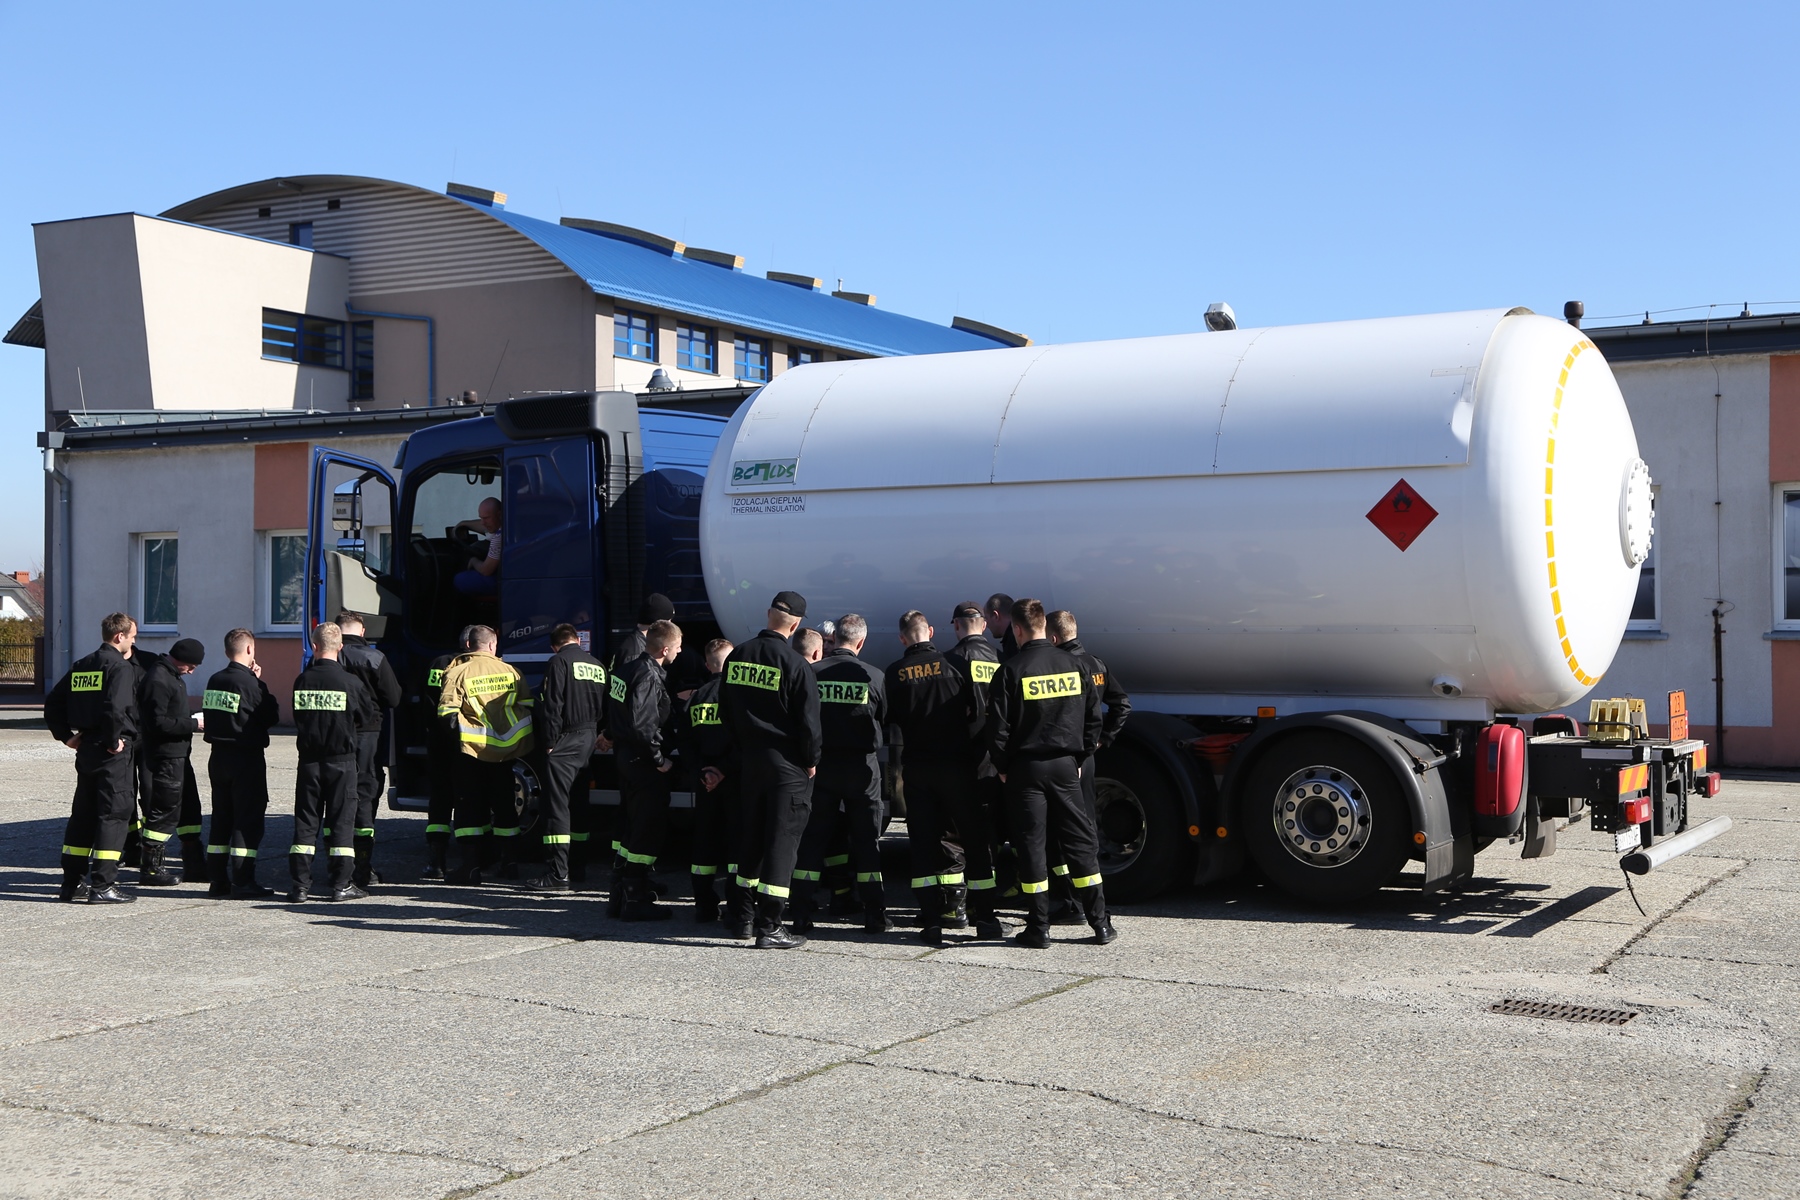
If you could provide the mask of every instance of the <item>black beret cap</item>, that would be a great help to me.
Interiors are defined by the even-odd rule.
[[[645,599],[639,610],[637,624],[648,625],[660,620],[674,620],[676,610],[672,601],[663,593],[651,593]]]
[[[965,601],[956,605],[953,612],[953,620],[957,620],[986,617],[983,610],[972,601]]]
[[[170,657],[179,662],[189,665],[200,665],[204,660],[204,646],[200,641],[190,638],[183,638],[175,643],[170,652]]]
[[[776,594],[770,606],[773,609],[784,612],[797,618],[804,618],[806,614],[806,602],[804,597],[797,592],[784,590]]]

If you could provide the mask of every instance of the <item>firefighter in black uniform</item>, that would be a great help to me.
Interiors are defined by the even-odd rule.
[[[171,887],[183,881],[161,865],[181,816],[185,793],[194,792],[194,805],[198,809],[200,789],[193,779],[194,717],[187,704],[187,677],[206,656],[205,646],[186,636],[164,655],[147,655],[140,648],[133,657],[145,660],[137,691],[137,719],[144,743],[142,755],[149,772],[149,792],[144,795],[144,824],[137,877],[138,887]],[[204,873],[188,876],[197,883]]]
[[[262,682],[252,632],[241,627],[226,633],[223,645],[229,663],[209,678],[203,695],[204,739],[211,747],[208,772],[212,795],[212,817],[206,846],[211,895],[244,899],[261,898],[274,893],[256,881],[256,865],[268,801],[266,759],[269,731],[279,719],[278,701]]]
[[[139,886],[173,886],[182,878],[162,869],[168,843],[175,835],[191,792],[194,811],[184,816],[198,828],[198,793],[191,760],[194,726],[185,679],[204,659],[204,646],[195,639],[185,638],[176,642],[168,655],[149,655],[139,649],[133,656],[144,660],[137,694],[143,759],[148,769],[149,788],[145,796],[139,876]],[[200,859],[200,872],[183,874],[191,882],[205,877],[205,858]],[[198,834],[183,834],[184,842]]]
[[[973,791],[975,766],[979,759],[979,708],[975,689],[968,676],[936,649],[931,640],[935,632],[923,613],[913,610],[900,617],[899,630],[904,653],[888,667],[885,678],[890,721],[901,730],[903,783],[913,867],[911,885],[919,904],[921,940],[933,945],[942,943],[946,908],[953,912],[966,880],[956,851],[954,816]],[[975,900],[982,936],[1000,935],[992,916],[990,889]]]
[[[607,698],[607,674],[603,666],[580,645],[578,630],[566,622],[551,630],[550,643],[554,652],[546,664],[534,718],[537,737],[547,749],[542,814],[548,869],[544,875],[525,884],[536,891],[571,891],[570,863],[575,825],[586,831],[589,805],[586,780]]]
[[[1014,602],[1011,597],[1003,593],[995,593],[988,598],[984,614],[988,633],[999,641],[998,651],[1001,662],[1009,661],[1018,651],[1020,644],[1012,624],[1011,610]]]
[[[122,613],[113,613],[101,621],[102,647],[77,662],[45,699],[45,720],[54,738],[76,750],[77,785],[60,855],[63,874],[59,897],[63,902],[126,903],[136,898],[117,889],[116,878],[134,808],[134,768],[138,731],[133,672],[124,657],[136,640],[136,621]]]
[[[1074,615],[1065,609],[1047,613],[1046,630],[1052,643],[1075,657],[1100,691],[1104,712],[1104,719],[1097,749],[1105,749],[1115,741],[1130,712],[1129,696],[1103,663],[1077,640],[1077,624]],[[1053,835],[1050,842],[1052,894],[1054,898],[1050,922],[1054,925],[1078,925],[1085,922],[1085,913],[1069,887],[1070,870]],[[1081,781],[1083,799],[1098,832],[1097,801],[1095,786],[1095,756],[1091,754],[1081,763]]]
[[[880,866],[879,845],[885,813],[879,757],[888,716],[884,674],[858,657],[868,634],[866,620],[858,614],[847,614],[835,621],[831,650],[811,666],[819,689],[822,753],[814,783],[812,812],[800,849],[796,880],[794,929],[802,932],[811,927],[812,898],[807,889],[818,886],[834,834],[841,823],[847,835],[847,848],[867,933],[878,934],[893,929],[886,916],[885,892]]]
[[[323,824],[329,859],[329,900],[338,901],[360,898],[368,894],[353,882],[355,853],[353,846],[359,732],[379,719],[375,700],[363,683],[341,665],[342,633],[337,623],[325,622],[312,629],[313,662],[294,682],[293,703],[298,759],[293,841],[289,853],[291,876],[289,903],[302,903],[309,895],[317,839]]]
[[[1003,780],[1019,867],[1020,886],[1027,903],[1027,923],[1016,939],[1021,946],[1043,949],[1049,945],[1047,833],[1052,830],[1072,872],[1070,882],[1100,945],[1117,938],[1106,910],[1097,859],[1097,831],[1081,793],[1080,766],[1095,751],[1101,730],[1100,693],[1078,659],[1048,642],[1042,603],[1024,598],[1014,603],[1011,623],[1029,638],[1010,662],[1003,663],[992,684],[986,734],[993,761]]]
[[[365,639],[363,616],[345,609],[336,618],[345,640],[340,660],[344,668],[363,682],[377,705],[367,726],[359,728],[357,755],[357,800],[353,849],[355,856],[354,882],[362,889],[381,882],[372,860],[375,837],[375,822],[385,781],[383,764],[379,763],[381,734],[386,714],[400,703],[402,692],[400,682],[384,654]]]
[[[442,882],[446,881],[448,850],[454,832],[455,782],[454,773],[461,751],[455,730],[437,716],[445,671],[458,654],[445,654],[434,659],[427,668],[421,696],[422,711],[426,713],[428,811],[425,831],[428,861],[420,876],[424,882]],[[458,643],[463,654],[471,650],[467,627]]]
[[[720,637],[706,644],[702,658],[707,677],[692,693],[687,710],[687,736],[683,756],[691,772],[695,803],[690,869],[693,888],[695,922],[705,924],[717,919],[719,908],[717,882],[722,869],[735,874],[736,864],[730,860],[734,826],[739,770],[732,740],[718,710],[724,665],[734,646]]]
[[[610,736],[615,748],[626,825],[618,849],[619,860],[608,908],[627,921],[662,920],[672,915],[668,908],[656,906],[651,874],[666,838],[674,755],[668,728],[672,709],[665,668],[681,651],[681,631],[672,621],[658,620],[645,631],[645,652],[620,669],[625,682],[624,699],[612,707]]]
[[[788,641],[806,611],[804,596],[783,590],[771,601],[765,630],[734,649],[728,657],[720,697],[721,716],[738,748],[741,779],[742,838],[737,851],[736,886],[727,934],[739,938],[755,933],[758,949],[788,949],[805,941],[782,926],[801,837],[810,813],[812,785],[821,750],[818,689],[809,667]],[[754,931],[748,903],[755,891]]]
[[[670,598],[661,593],[652,593],[645,598],[638,612],[636,629],[626,634],[616,646],[611,667],[613,674],[619,673],[626,665],[646,653],[646,635],[651,626],[659,621],[673,621],[676,615],[674,605]]]
[[[971,769],[967,779],[959,777],[949,796],[949,815],[957,836],[943,841],[952,872],[963,872],[966,882],[946,898],[944,927],[962,928],[971,910],[975,913],[978,937],[999,938],[1003,932],[993,912],[997,883],[995,864],[1001,822],[1001,796],[998,775],[988,758],[981,732],[985,726],[989,687],[1001,659],[986,635],[986,619],[980,607],[970,600],[955,605],[951,621],[959,641],[943,656],[969,679],[975,710]]]

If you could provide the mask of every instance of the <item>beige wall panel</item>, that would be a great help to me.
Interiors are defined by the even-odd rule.
[[[139,278],[135,218],[132,213],[36,225],[34,231],[46,335],[47,408],[60,410],[103,409],[150,409],[153,404],[142,289]]]
[[[403,405],[422,406],[444,398],[431,396],[428,356],[431,338],[425,321],[374,318],[375,358],[374,401],[363,403],[365,408],[397,408]]]

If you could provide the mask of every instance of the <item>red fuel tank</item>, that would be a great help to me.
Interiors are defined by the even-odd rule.
[[[1478,817],[1496,818],[1509,822],[1515,818],[1524,796],[1526,741],[1523,731],[1516,726],[1497,724],[1484,728],[1476,745],[1475,781],[1475,812]]]

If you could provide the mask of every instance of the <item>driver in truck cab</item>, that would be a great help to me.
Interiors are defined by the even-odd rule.
[[[484,537],[487,544],[485,554],[470,558],[465,569],[454,576],[454,585],[457,591],[465,595],[495,596],[498,590],[502,537],[502,503],[498,498],[489,497],[481,501],[476,518],[462,521],[455,527],[457,531],[468,530]]]

